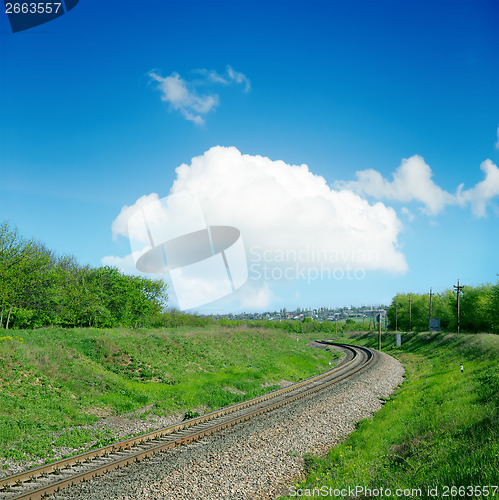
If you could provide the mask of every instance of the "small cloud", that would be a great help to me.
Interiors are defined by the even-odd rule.
[[[229,65],[228,65],[226,70],[229,77],[232,81],[234,81],[239,84],[243,84],[245,92],[249,92],[249,91],[251,87],[249,79],[242,73],[236,71]]]
[[[497,132],[497,140],[495,144],[495,148],[498,149],[499,149],[499,127],[498,125]]]
[[[484,217],[486,214],[486,207],[494,197],[499,196],[499,168],[489,159],[488,159],[481,163],[480,169],[485,173],[485,179],[474,186],[474,187],[467,190],[463,190],[463,183],[458,187],[457,196],[458,201],[462,205],[467,203],[471,204],[472,213],[477,217]]]
[[[201,69],[203,70],[198,70],[199,73],[206,75],[208,80],[215,83],[219,83],[225,85],[229,85],[230,82],[224,77],[220,75],[215,71],[212,71],[208,72],[207,70]]]
[[[162,93],[161,100],[170,103],[173,109],[179,110],[186,119],[192,121],[198,125],[204,124],[204,120],[203,115],[214,109],[219,103],[219,98],[217,94],[198,95],[195,88],[182,78],[178,73],[174,73],[170,76],[164,78],[154,72],[150,72],[149,75],[152,80],[158,82],[158,86]]]
[[[215,83],[219,83],[227,86],[233,83],[244,85],[244,91],[248,93],[251,88],[251,84],[247,76],[240,72],[235,71],[230,65],[228,65],[224,74],[220,74],[213,70],[209,71],[205,69],[200,69],[196,72],[206,77],[205,78],[209,81]]]
[[[192,121],[198,125],[205,124],[204,115],[213,110],[219,105],[220,101],[218,94],[211,92],[203,94],[198,91],[198,87],[208,84],[219,84],[227,86],[233,83],[239,84],[244,86],[244,91],[248,92],[251,87],[249,79],[242,73],[235,71],[229,64],[224,74],[219,74],[215,71],[210,71],[206,69],[199,69],[195,71],[202,77],[191,81],[184,80],[178,73],[174,72],[169,76],[163,77],[153,70],[148,75],[152,81],[157,82],[159,90],[162,92],[161,100],[170,104],[172,108],[179,111],[187,120]]]

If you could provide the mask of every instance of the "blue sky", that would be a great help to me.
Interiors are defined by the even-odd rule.
[[[115,229],[123,208],[152,193],[164,198],[177,189],[221,185],[224,195],[198,193],[208,221],[239,227],[248,253],[250,244],[273,249],[273,254],[306,240],[319,247],[357,249],[376,248],[382,262],[367,265],[362,279],[258,280],[250,273],[248,282],[236,294],[198,309],[210,312],[344,305],[388,302],[396,292],[443,291],[459,280],[468,285],[495,281],[499,268],[499,181],[496,168],[499,161],[499,3],[486,1],[348,1],[268,2],[81,1],[72,11],[45,25],[12,34],[5,13],[0,18],[0,174],[0,219],[5,219],[60,253],[74,254],[82,264],[123,263],[131,251],[127,236]],[[308,199],[294,198],[288,187],[302,163],[309,167],[301,182],[311,189]],[[178,180],[176,168],[199,156],[199,173],[187,166],[185,181]],[[266,187],[273,164],[276,196],[271,207]],[[233,169],[218,175],[209,158],[221,165],[235,161]],[[259,171],[258,188],[244,189],[254,172]],[[235,149],[243,155],[231,161],[231,149],[211,150],[217,146]],[[232,203],[231,216],[217,217]],[[352,237],[361,225],[366,238]]]

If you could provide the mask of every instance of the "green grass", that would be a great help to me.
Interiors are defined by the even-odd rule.
[[[140,330],[112,329],[107,330],[48,328],[36,330],[16,331],[14,337],[0,337],[0,457],[16,460],[37,457],[48,459],[54,456],[54,447],[91,448],[110,443],[114,439],[109,429],[92,427],[100,412],[119,415],[148,406],[147,411],[138,418],[146,418],[148,414],[164,415],[202,409],[209,411],[259,395],[277,387],[279,380],[297,381],[325,370],[334,354],[307,347],[305,337],[297,342],[295,335],[279,330],[210,327],[206,328]]]
[[[364,486],[370,488],[390,488],[392,496],[381,495],[377,498],[395,498],[397,489],[407,490],[404,498],[444,498],[445,487],[463,487],[460,498],[481,498],[480,492],[467,488],[476,486],[499,485],[499,335],[404,334],[402,347],[391,349],[394,344],[394,334],[383,334],[383,349],[401,361],[406,367],[406,380],[373,418],[360,422],[356,431],[324,457],[306,456],[307,477],[293,486],[306,496],[306,490],[333,491]],[[353,334],[344,336],[344,341],[377,348],[377,336],[372,334]],[[360,490],[347,498],[369,498]],[[437,496],[428,493],[428,488],[438,488]],[[483,498],[499,498],[499,489],[494,496],[484,494]],[[461,362],[464,366],[464,373],[459,372]],[[446,498],[452,498],[451,490]]]

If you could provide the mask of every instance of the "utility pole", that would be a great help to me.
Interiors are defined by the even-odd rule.
[[[381,351],[381,312],[379,312],[377,317],[378,321],[378,341],[379,339],[378,346],[379,344],[378,350]]]
[[[398,320],[397,309],[398,303],[396,299],[395,304],[395,328],[396,334],[398,331]]]
[[[429,313],[429,328],[431,331],[431,327],[432,311],[432,296],[433,296],[432,292],[432,288],[430,288],[430,296]]]
[[[457,284],[452,286],[456,289],[457,297],[457,302],[456,306],[457,310],[457,332],[459,335],[460,331],[460,295],[461,291],[464,287],[465,286],[459,284],[459,278]]]
[[[411,333],[412,329],[412,299],[410,295],[409,297],[409,330]]]

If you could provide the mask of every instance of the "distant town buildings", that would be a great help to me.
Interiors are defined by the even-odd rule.
[[[285,308],[278,311],[269,312],[260,312],[232,314],[216,314],[210,316],[215,319],[223,319],[221,318],[240,320],[264,320],[273,321],[292,320],[299,321],[308,318],[314,321],[337,321],[349,319],[369,321],[381,314],[382,318],[385,317],[388,306],[384,305],[376,307],[371,306],[330,308],[331,307],[321,307],[316,309],[306,308],[303,309],[299,308],[293,311],[289,311]]]

